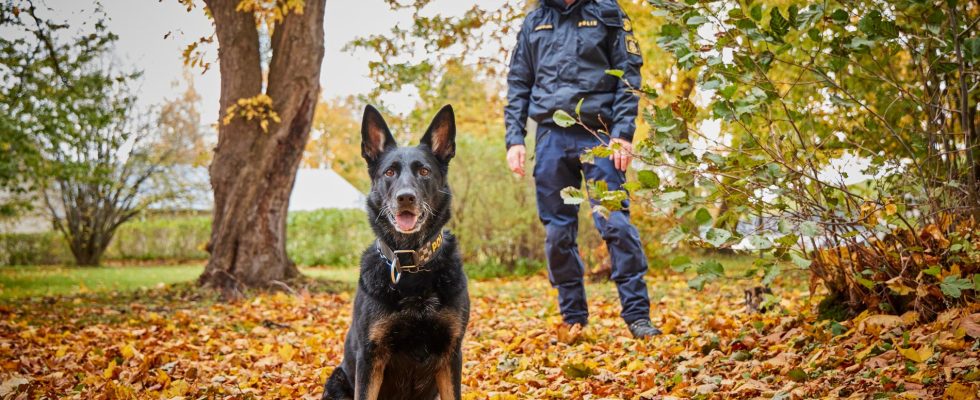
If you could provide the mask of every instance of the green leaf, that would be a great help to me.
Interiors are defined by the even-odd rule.
[[[770,13],[770,19],[769,26],[771,31],[775,34],[780,37],[784,36],[788,33],[790,26],[789,21],[783,16],[778,8],[773,8]]]
[[[609,70],[605,70],[605,74],[614,76],[618,78],[622,78],[624,76],[624,72],[623,70],[615,69],[607,69]]]
[[[754,249],[759,250],[764,250],[772,248],[773,246],[772,242],[767,238],[758,235],[754,235],[749,237],[749,242],[753,247]]]
[[[692,279],[687,282],[689,288],[699,291],[703,290],[704,285],[709,279],[709,277],[705,275],[698,275]]]
[[[659,188],[660,184],[660,180],[658,175],[654,171],[646,170],[641,170],[637,172],[637,178],[643,188],[648,189],[655,189]]]
[[[572,205],[578,205],[585,201],[585,196],[583,192],[578,188],[573,187],[569,186],[561,190],[560,194],[565,204]]]
[[[724,268],[722,264],[714,260],[708,260],[701,263],[696,271],[700,275],[708,275],[716,277],[720,277],[724,276]]]
[[[964,52],[967,57],[972,60],[980,59],[980,38],[971,38],[963,41],[964,48]]]
[[[968,290],[974,287],[974,283],[967,279],[954,276],[947,276],[940,284],[940,288],[945,295],[954,298],[960,298],[963,290]]]
[[[796,382],[802,382],[806,381],[808,377],[806,373],[801,368],[797,367],[792,369],[787,373],[787,377]]]
[[[682,191],[674,191],[670,192],[663,193],[660,197],[660,201],[672,201],[681,199],[686,197],[686,192]]]
[[[701,25],[709,21],[704,16],[696,15],[687,19],[686,24],[690,26],[694,26]]]
[[[849,18],[848,12],[842,9],[836,9],[831,15],[831,17],[836,23],[841,24],[848,22]]]
[[[980,294],[980,274],[974,274],[973,277],[974,286],[974,290],[979,294]]]
[[[793,263],[801,268],[809,268],[812,263],[812,261],[804,258],[798,255],[794,252],[795,253],[790,253],[790,257]]]
[[[875,284],[874,282],[868,279],[863,277],[859,274],[855,274],[854,279],[860,284],[870,290],[874,288]]]
[[[770,264],[765,267],[766,272],[762,280],[762,285],[769,286],[779,274],[781,271],[781,267],[777,264]]]
[[[751,9],[750,10],[750,16],[753,20],[757,21],[761,20],[762,16],[762,10],[761,5],[757,3],[757,4],[753,5]]]
[[[584,101],[584,97],[578,101],[578,102],[575,109],[575,114],[577,115],[581,115],[581,108],[582,106]]]
[[[713,218],[708,210],[704,208],[700,208],[696,213],[695,218],[696,223],[700,226],[711,224]]]
[[[934,266],[929,268],[922,271],[924,273],[931,276],[938,277],[941,271],[941,270],[939,266]]]
[[[731,238],[732,234],[728,231],[724,229],[716,228],[710,228],[705,234],[705,241],[715,247],[720,247],[723,245]]]
[[[566,128],[574,125],[578,122],[573,117],[563,110],[557,110],[553,115],[553,119],[556,125]]]
[[[670,265],[673,270],[678,272],[682,272],[691,266],[691,261],[690,257],[686,256],[677,256],[670,260]]]

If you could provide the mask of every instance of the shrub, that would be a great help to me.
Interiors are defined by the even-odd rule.
[[[54,232],[44,232],[42,233],[10,233],[0,234],[0,265],[25,265],[48,264],[60,264],[72,261],[71,254],[61,235]]]
[[[208,257],[205,247],[209,239],[210,231],[210,215],[153,215],[123,225],[118,229],[108,250],[107,258],[117,260],[202,260]]]
[[[289,214],[287,224],[287,251],[291,260],[300,265],[356,266],[361,254],[374,238],[367,221],[366,213],[361,210],[318,210],[307,212],[293,212]]]

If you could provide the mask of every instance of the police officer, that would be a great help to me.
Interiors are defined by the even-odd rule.
[[[507,160],[512,172],[524,176],[526,123],[528,116],[537,122],[534,174],[539,217],[546,229],[546,253],[551,284],[558,289],[560,310],[565,324],[587,324],[588,314],[584,282],[584,266],[577,249],[578,206],[564,203],[559,191],[568,186],[581,187],[582,179],[606,181],[611,190],[621,189],[629,163],[639,99],[629,88],[640,88],[642,59],[631,21],[614,0],[542,0],[541,4],[527,16],[519,33],[508,76],[508,103],[505,109]],[[593,212],[596,227],[607,244],[612,260],[612,278],[616,283],[622,307],[621,315],[633,336],[639,338],[660,334],[650,323],[650,304],[644,277],[648,265],[636,229],[630,222],[628,209],[612,211],[607,218]],[[600,139],[581,126],[561,128],[551,118],[558,109],[572,114],[581,99],[580,115],[585,125],[592,129],[607,132],[599,135],[604,139],[619,144],[620,150],[609,158],[596,159],[593,163],[582,163],[579,156],[584,150],[601,144]],[[611,69],[623,71],[622,79],[604,72]]]

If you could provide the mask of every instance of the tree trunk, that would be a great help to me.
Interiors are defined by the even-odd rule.
[[[239,297],[244,287],[263,288],[280,287],[300,273],[286,255],[286,221],[289,198],[303,151],[308,140],[314,110],[319,94],[319,78],[324,49],[323,19],[325,0],[306,0],[302,15],[292,10],[275,27],[271,42],[272,52],[265,92],[272,100],[273,109],[281,119],[280,123],[270,122],[267,133],[263,131],[258,121],[235,117],[227,124],[219,123],[219,140],[209,172],[214,195],[214,210],[211,236],[207,249],[211,256],[199,281],[202,285],[220,289],[226,297]],[[207,4],[213,15],[219,46],[219,59],[221,78],[221,110],[223,114],[240,99],[262,95],[263,83],[259,36],[253,13],[235,11],[239,0],[207,0]]]

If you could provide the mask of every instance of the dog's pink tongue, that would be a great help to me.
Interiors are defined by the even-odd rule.
[[[396,217],[396,223],[399,230],[404,231],[410,231],[414,229],[418,218],[418,216],[412,213],[408,212],[401,212]]]

